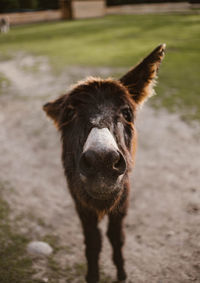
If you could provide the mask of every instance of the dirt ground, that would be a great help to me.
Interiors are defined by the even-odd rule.
[[[59,76],[53,75],[46,59],[42,57],[34,58],[24,54],[19,54],[15,60],[0,62],[0,72],[4,74],[8,81],[0,96],[0,180],[6,185],[3,193],[11,208],[11,219],[19,218],[21,224],[20,232],[28,235],[34,240],[41,240],[47,235],[56,238],[57,251],[53,255],[55,261],[64,272],[52,273],[45,259],[34,258],[35,278],[39,278],[45,282],[84,282],[83,277],[85,270],[84,245],[80,224],[72,201],[67,189],[60,160],[60,144],[59,135],[51,122],[42,111],[42,104],[61,94],[73,83],[87,75],[107,76],[115,71],[104,68],[89,69],[75,67],[67,69]],[[200,132],[200,126],[195,124],[189,125],[181,121],[178,114],[170,114],[163,109],[155,111],[147,103],[138,114],[137,126],[138,130],[138,149],[136,159],[136,165],[131,176],[132,188],[129,213],[126,219],[126,244],[124,249],[128,274],[129,278],[128,282],[141,283],[173,283],[200,282]],[[100,225],[104,235],[101,262],[103,282],[112,282],[115,278],[115,269],[111,260],[111,249],[105,235],[107,219],[105,218]]]

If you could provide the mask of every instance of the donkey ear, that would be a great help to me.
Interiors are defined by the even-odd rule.
[[[145,99],[154,94],[154,90],[153,87],[154,87],[157,74],[160,64],[164,56],[166,45],[167,44],[161,44],[140,63],[132,69],[120,79],[120,81],[123,85],[127,87],[133,98],[136,102],[136,103],[141,104]]]
[[[56,124],[59,122],[59,118],[60,112],[62,108],[63,103],[65,98],[65,95],[64,95],[60,97],[56,100],[52,102],[46,103],[43,107],[43,109],[49,117],[53,119]]]

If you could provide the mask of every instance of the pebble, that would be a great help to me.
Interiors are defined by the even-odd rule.
[[[50,255],[53,251],[52,247],[47,243],[46,242],[38,241],[33,241],[28,244],[27,249],[28,253],[32,254],[33,255],[37,255],[46,256]]]

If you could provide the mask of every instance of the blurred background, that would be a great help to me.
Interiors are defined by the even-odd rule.
[[[60,135],[42,111],[43,104],[67,92],[71,85],[88,76],[113,77],[117,79],[154,49],[160,43],[167,43],[167,53],[160,69],[156,95],[149,100],[138,114],[137,126],[139,135],[136,165],[131,178],[132,190],[129,213],[126,221],[127,239],[125,251],[129,281],[137,283],[144,282],[200,282],[200,248],[199,244],[200,202],[200,30],[200,1],[128,0],[0,0],[0,169],[0,282],[5,283],[12,282],[21,283],[48,282],[52,283],[83,282],[86,269],[82,233],[72,200],[67,190],[60,159]],[[112,264],[109,244],[105,238],[101,261],[101,282],[113,282],[115,278],[115,270]],[[107,219],[100,224],[104,234]],[[37,241],[44,243],[42,247]]]

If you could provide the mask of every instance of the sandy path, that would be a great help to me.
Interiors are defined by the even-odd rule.
[[[139,143],[135,168],[132,175],[132,193],[129,212],[126,222],[127,238],[125,253],[130,282],[138,283],[143,282],[161,283],[184,282],[200,282],[200,145],[200,126],[189,126],[180,120],[178,115],[170,114],[163,110],[156,112],[146,105],[138,115],[138,123]],[[51,123],[47,119],[41,109],[43,103],[63,92],[70,83],[91,73],[91,69],[72,68],[57,78],[52,75],[47,63],[43,58],[36,59],[28,56],[20,57],[16,60],[0,63],[0,69],[12,83],[9,94],[0,96],[0,181],[6,184],[4,194],[10,205],[12,210],[13,217],[22,216],[22,231],[30,234],[33,239],[41,239],[46,233],[58,236],[60,245],[70,248],[70,253],[64,250],[59,252],[59,264],[63,266],[67,264],[73,266],[76,262],[84,263],[82,235],[78,219],[70,196],[67,190],[60,159],[59,136]],[[104,237],[104,246],[101,258],[104,273],[114,278],[116,272],[111,262],[110,249],[107,239]],[[78,274],[70,281],[59,277],[55,282],[81,282],[81,278]],[[110,69],[95,69],[94,73],[105,76],[110,73]],[[35,65],[36,60],[39,67],[36,73],[26,70]],[[42,276],[46,273],[45,266],[37,273]],[[101,225],[105,233],[106,218]]]

